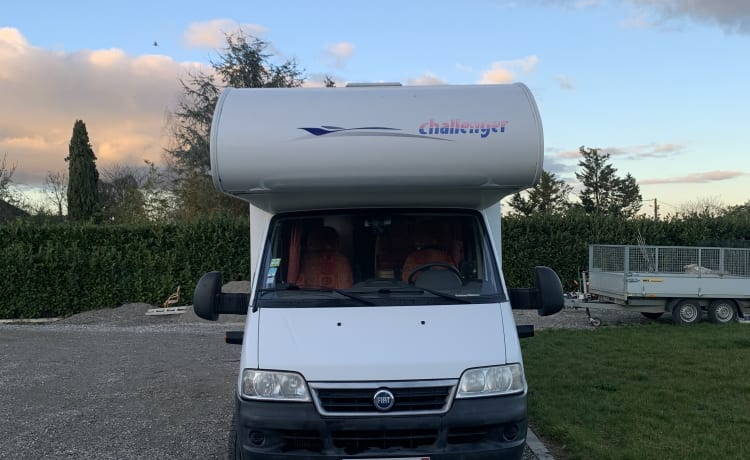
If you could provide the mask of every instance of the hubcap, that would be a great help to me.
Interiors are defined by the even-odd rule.
[[[716,318],[721,321],[724,322],[728,321],[732,318],[733,314],[732,310],[730,306],[726,304],[720,304],[716,309]]]
[[[698,313],[696,305],[687,304],[689,305],[683,305],[680,309],[680,316],[683,321],[687,322],[691,322],[695,321]]]

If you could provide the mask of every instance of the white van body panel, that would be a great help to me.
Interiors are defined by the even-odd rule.
[[[503,321],[503,336],[505,341],[506,359],[507,363],[523,363],[521,346],[517,331],[515,320],[512,311],[510,302],[505,302],[500,305]]]
[[[535,184],[541,175],[543,158],[543,132],[537,107],[527,87],[520,83],[509,85],[494,85],[333,88],[225,89],[218,102],[211,131],[211,161],[214,183],[218,189],[248,201],[270,212],[351,207],[444,206],[480,209],[499,201],[502,197]]]
[[[251,280],[252,283],[250,303],[254,301],[255,291],[254,287],[258,284],[256,275],[259,269],[260,258],[264,249],[264,245],[272,216],[272,214],[250,203],[250,258]]]
[[[503,337],[503,311],[498,304],[450,305],[336,308],[268,308],[260,310],[260,328],[256,338],[261,345],[257,367],[264,369],[291,370],[301,373],[308,381],[377,381],[447,379],[458,379],[466,368],[506,364],[506,348]],[[242,366],[253,368],[248,361]]]

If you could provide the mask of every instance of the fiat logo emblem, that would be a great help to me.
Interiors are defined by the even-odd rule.
[[[395,405],[395,400],[394,396],[389,390],[383,389],[379,389],[373,397],[373,403],[376,408],[381,411],[388,411]]]

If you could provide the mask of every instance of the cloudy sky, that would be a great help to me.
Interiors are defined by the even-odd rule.
[[[240,28],[270,43],[272,52],[281,59],[295,58],[313,86],[329,74],[338,82],[397,81],[410,85],[525,82],[536,96],[544,122],[546,150],[545,168],[574,184],[578,146],[597,147],[610,154],[618,173],[635,175],[645,199],[659,198],[664,213],[685,202],[710,198],[728,205],[750,201],[750,0],[430,0],[362,2],[348,1],[143,1],[114,2],[33,0],[6,4],[0,17],[0,154],[17,166],[14,181],[27,186],[39,186],[49,171],[63,171],[74,120],[85,120],[100,169],[116,164],[141,165],[144,159],[160,162],[168,140],[167,120],[180,94],[179,81],[188,71],[206,67],[223,43],[223,34]]]

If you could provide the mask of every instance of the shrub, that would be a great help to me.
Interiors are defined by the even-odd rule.
[[[128,302],[159,304],[180,285],[183,303],[191,303],[194,286],[203,273],[214,270],[221,271],[225,280],[246,279],[249,273],[249,233],[246,219],[213,218],[174,224],[154,224],[131,226],[110,226],[13,223],[0,226],[0,293],[0,318],[28,318],[69,315],[94,308],[113,307]]]

